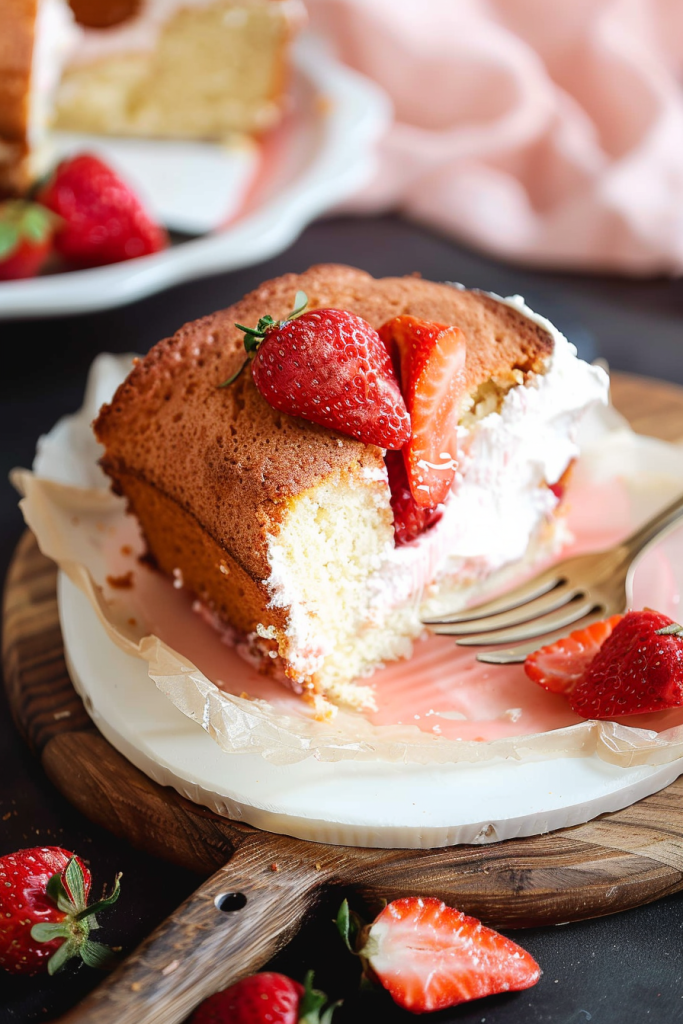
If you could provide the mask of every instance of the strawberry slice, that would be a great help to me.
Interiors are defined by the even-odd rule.
[[[570,695],[570,705],[573,711],[584,718],[608,719],[637,714],[650,713],[683,706],[683,628],[672,621],[668,616],[648,609],[629,613],[621,619],[588,666],[583,676],[574,686]]]
[[[520,946],[474,919],[434,898],[408,897],[389,903],[366,932],[364,944],[359,953],[369,974],[380,982],[398,1005],[413,1013],[431,1012],[496,993],[526,989],[536,984],[541,972],[535,960]]]
[[[412,316],[399,316],[383,325],[379,332],[395,362],[400,364],[402,388],[412,427],[410,440],[403,450],[411,492],[417,507],[432,509],[445,500],[451,488],[457,469],[456,434],[457,420],[465,388],[466,339],[459,327],[421,320]]]
[[[623,616],[617,615],[607,620],[596,622],[528,655],[524,665],[525,672],[529,678],[550,692],[569,694],[584,675],[585,671]]]
[[[410,490],[403,454],[399,451],[386,451],[385,462],[387,469],[391,494],[391,505],[394,516],[394,531],[395,545],[399,547],[414,540],[442,518],[442,511],[438,509],[425,509],[417,506]]]

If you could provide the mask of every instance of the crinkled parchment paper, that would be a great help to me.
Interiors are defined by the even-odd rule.
[[[131,357],[99,355],[91,368],[83,409],[63,419],[39,443],[32,471],[15,469],[11,478],[22,495],[21,509],[44,554],[52,558],[89,599],[110,640],[126,652],[147,662],[149,677],[177,708],[204,728],[226,753],[258,753],[273,763],[288,764],[313,756],[326,762],[347,759],[415,763],[481,762],[503,757],[522,761],[594,754],[615,765],[665,764],[683,756],[683,724],[661,732],[609,722],[587,722],[544,733],[481,742],[447,739],[407,725],[374,725],[360,714],[341,710],[331,722],[316,721],[308,707],[283,691],[282,699],[252,699],[222,690],[185,657],[151,633],[143,612],[127,604],[127,590],[120,590],[117,601],[108,600],[104,584],[108,573],[107,544],[113,536],[135,536],[135,526],[126,514],[124,501],[109,492],[108,482],[97,464],[100,451],[89,427],[98,410],[131,368]],[[683,448],[635,435],[613,410],[591,413],[584,424],[578,472],[584,483],[600,485],[615,475],[627,486],[635,526],[683,490]]]

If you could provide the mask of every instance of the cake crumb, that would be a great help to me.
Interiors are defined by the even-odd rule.
[[[133,572],[131,570],[126,573],[119,576],[107,575],[106,581],[109,586],[115,589],[130,589],[133,585]]]
[[[280,869],[278,863],[275,862],[271,864],[270,869],[273,872],[278,872]]]

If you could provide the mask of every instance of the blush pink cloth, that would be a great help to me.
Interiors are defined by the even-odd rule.
[[[683,0],[307,0],[313,24],[332,39],[342,60],[380,83],[393,100],[396,120],[381,147],[379,169],[372,183],[354,200],[353,209],[371,212],[396,208],[493,254],[532,263],[633,273],[681,273],[683,260]]]

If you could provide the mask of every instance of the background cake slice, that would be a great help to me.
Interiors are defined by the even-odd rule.
[[[305,17],[302,0],[72,0],[70,8],[65,0],[0,0],[0,196],[23,194],[46,168],[42,143],[46,127],[94,134],[222,141],[236,134],[259,134],[277,123],[285,109],[288,91],[290,41]]]
[[[556,532],[558,498],[552,489],[576,455],[575,428],[584,407],[606,397],[606,375],[580,361],[567,340],[516,303],[413,277],[377,280],[349,267],[323,266],[268,282],[229,309],[187,325],[151,350],[101,412],[94,429],[105,450],[102,464],[140,522],[153,561],[195,594],[206,617],[248,637],[262,668],[284,674],[292,686],[319,703],[321,698],[362,706],[372,695],[361,679],[386,660],[408,654],[420,628],[420,613],[440,600],[463,600],[472,587],[538,545],[548,548]],[[467,337],[466,388],[459,429],[465,456],[440,520],[414,542],[397,547],[383,450],[274,410],[257,391],[248,372],[229,388],[217,388],[244,360],[243,336],[234,323],[255,324],[266,312],[277,320],[286,317],[298,290],[306,292],[311,308],[340,308],[363,317],[375,328],[402,314],[459,326]]]
[[[286,94],[289,44],[295,29],[304,18],[301,0],[141,0],[122,22],[102,24],[101,4],[72,0],[85,29],[82,42],[63,76],[56,101],[55,127],[66,130],[116,135],[219,140],[235,132],[258,133],[273,126],[280,119]]]
[[[77,43],[78,32],[74,25],[72,14],[65,0],[0,0],[0,196],[21,194],[28,188],[34,178],[41,173],[40,150],[54,95],[64,64]]]

